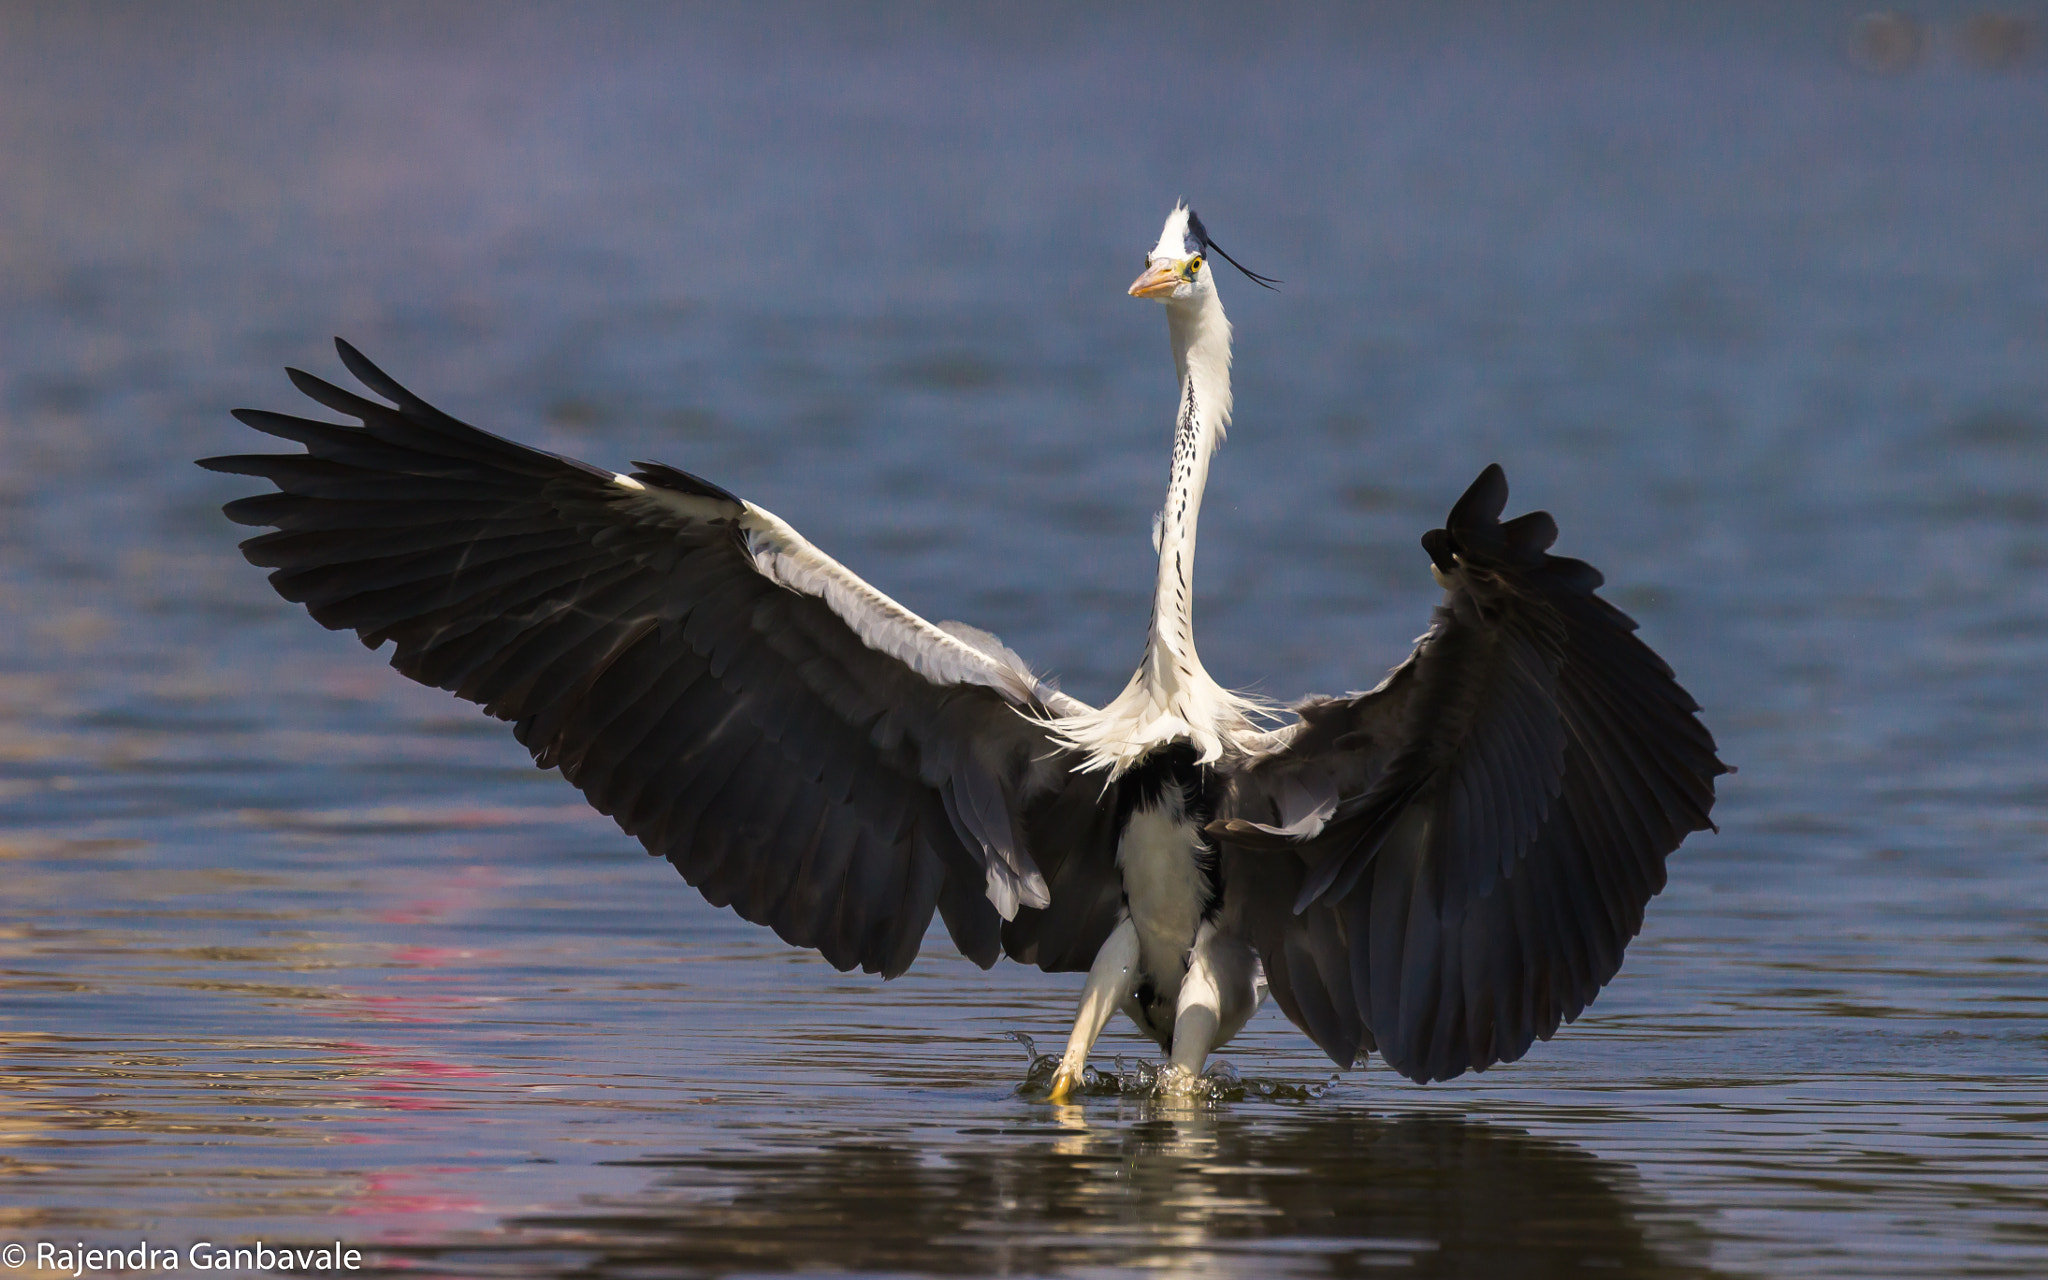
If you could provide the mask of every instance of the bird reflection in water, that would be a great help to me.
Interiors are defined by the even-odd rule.
[[[1665,1210],[1635,1187],[1633,1170],[1565,1144],[1464,1117],[1430,1114],[1386,1118],[1317,1106],[1309,1113],[1251,1116],[1170,1099],[1103,1108],[1055,1107],[1052,1119],[960,1133],[957,1141],[858,1138],[736,1155],[651,1156],[630,1162],[657,1172],[643,1194],[584,1212],[516,1219],[499,1248],[543,1250],[579,1275],[815,1271],[944,1275],[1049,1274],[1132,1267],[1168,1275],[1348,1275],[1394,1267],[1416,1276],[1687,1276],[1708,1274],[1705,1231]],[[460,1254],[439,1252],[419,1260],[431,1269],[463,1263]]]

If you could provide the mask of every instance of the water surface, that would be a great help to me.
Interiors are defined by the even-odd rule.
[[[1307,10],[1267,23],[1181,5],[1100,24],[1080,12],[764,9],[737,16],[515,9],[13,8],[0,20],[0,1241],[348,1240],[389,1266],[458,1274],[983,1273],[2041,1275],[2048,1258],[2048,71],[1984,65],[1940,8],[1920,62],[1881,77],[1845,54],[1854,8],[1749,9]],[[1729,760],[1718,833],[1686,844],[1619,978],[1578,1023],[1516,1065],[1424,1090],[1376,1066],[1342,1077],[1270,1008],[1225,1055],[1254,1087],[1215,1107],[1101,1096],[1059,1113],[1016,1093],[1028,1060],[1008,1032],[1059,1039],[1080,979],[970,966],[937,933],[904,979],[848,977],[701,902],[472,709],[409,683],[272,595],[217,507],[248,488],[189,460],[248,446],[228,407],[294,405],[280,365],[340,376],[326,340],[337,331],[443,407],[498,431],[607,464],[662,458],[756,499],[926,616],[986,625],[1090,701],[1120,687],[1142,637],[1174,387],[1160,314],[1121,295],[1177,196],[1282,293],[1222,281],[1238,329],[1237,420],[1205,509],[1198,612],[1206,662],[1219,678],[1278,697],[1372,685],[1424,624],[1433,592],[1416,541],[1487,461],[1507,467],[1517,509],[1547,507],[1700,700]],[[1147,1047],[1117,1027],[1099,1061]]]

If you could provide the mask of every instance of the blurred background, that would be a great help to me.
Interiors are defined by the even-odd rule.
[[[389,1264],[475,1275],[634,1269],[1046,1273],[1105,1267],[1326,1275],[1400,1263],[1419,1274],[2038,1274],[2048,1267],[2048,724],[2048,7],[1929,4],[1898,13],[1816,4],[1153,6],[8,4],[0,20],[0,1240],[326,1239],[337,1223]],[[1087,701],[1113,695],[1140,651],[1175,390],[1162,315],[1123,296],[1176,198],[1278,293],[1218,278],[1237,331],[1237,420],[1210,484],[1197,582],[1204,660],[1218,679],[1278,698],[1372,686],[1425,624],[1434,593],[1417,541],[1488,461],[1506,466],[1515,510],[1546,507],[1698,698],[1731,763],[1713,833],[1684,846],[1619,979],[1578,1024],[1516,1065],[1424,1091],[1375,1068],[1326,1086],[1330,1066],[1270,1008],[1231,1050],[1249,1096],[1193,1115],[1107,1098],[1062,1121],[1012,1095],[1025,1060],[1004,1032],[1061,1036],[1079,980],[966,965],[938,934],[904,980],[849,978],[706,905],[474,710],[405,681],[271,593],[218,508],[254,483],[199,472],[192,458],[259,446],[228,408],[299,408],[282,365],[338,379],[337,333],[444,410],[508,436],[611,466],[652,457],[757,500],[911,608],[988,627]]]

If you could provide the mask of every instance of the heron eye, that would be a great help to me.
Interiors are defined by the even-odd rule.
[[[1185,262],[1181,266],[1178,273],[1184,281],[1193,281],[1203,260],[1199,253],[1192,256]]]

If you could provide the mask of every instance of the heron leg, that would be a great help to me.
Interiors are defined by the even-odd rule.
[[[1139,948],[1136,928],[1128,918],[1121,921],[1105,942],[1091,966],[1071,1035],[1052,1084],[1050,1100],[1063,1102],[1080,1083],[1090,1049],[1112,1015],[1137,987],[1139,968]]]
[[[1209,1053],[1236,1035],[1263,1001],[1266,991],[1263,970],[1255,951],[1241,940],[1218,931],[1212,923],[1202,924],[1189,957],[1189,968],[1183,980],[1177,1004],[1169,1066],[1191,1078],[1200,1074]]]

